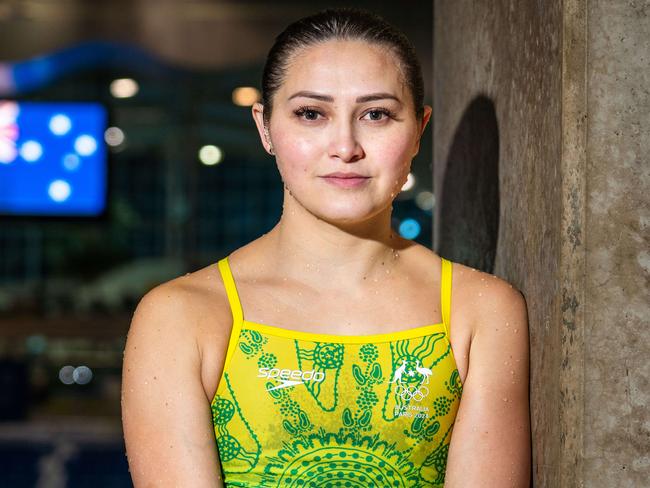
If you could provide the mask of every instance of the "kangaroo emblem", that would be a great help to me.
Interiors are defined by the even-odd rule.
[[[419,359],[416,363],[416,370],[419,374],[423,376],[423,379],[421,384],[428,384],[429,382],[429,378],[432,374],[432,373],[431,369],[424,367],[420,365]]]
[[[390,383],[401,382],[401,378],[404,373],[406,369],[406,359],[403,359],[400,367],[398,367],[394,374],[393,378],[390,382]]]

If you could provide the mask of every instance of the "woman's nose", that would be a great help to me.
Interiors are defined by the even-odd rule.
[[[348,124],[342,124],[335,129],[330,142],[329,149],[329,153],[330,157],[335,157],[344,162],[353,162],[363,158],[364,156],[364,152],[361,144],[356,135],[353,127]]]

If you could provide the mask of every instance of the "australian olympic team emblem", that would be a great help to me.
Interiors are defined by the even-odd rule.
[[[401,364],[395,371],[393,377],[390,383],[396,383],[396,393],[402,400],[407,401],[413,400],[417,402],[421,401],[429,394],[429,390],[425,385],[429,383],[429,379],[432,374],[431,369],[422,366],[419,359],[413,361],[403,357]]]

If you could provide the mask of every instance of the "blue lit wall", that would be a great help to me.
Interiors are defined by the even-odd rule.
[[[19,102],[0,100],[0,214],[32,216],[95,216],[101,213],[106,206],[107,154],[104,138],[107,122],[107,113],[105,107],[97,103],[84,103]]]

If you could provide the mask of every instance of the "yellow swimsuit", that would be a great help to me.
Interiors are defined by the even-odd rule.
[[[233,315],[233,325],[219,386],[211,404],[214,429],[226,487],[358,487],[443,487],[448,449],[463,388],[449,340],[452,263],[442,260],[441,292],[442,322],[392,333],[354,336],[308,333],[246,321],[226,256],[218,262]]]

